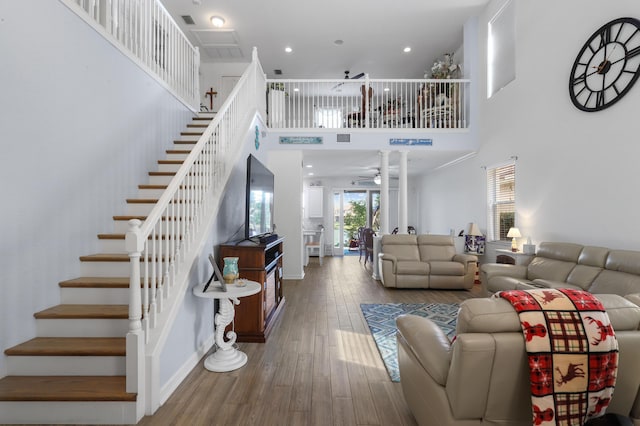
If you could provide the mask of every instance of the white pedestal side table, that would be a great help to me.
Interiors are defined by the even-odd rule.
[[[235,284],[227,284],[227,291],[223,292],[218,281],[212,282],[206,292],[203,292],[204,284],[201,284],[194,288],[193,292],[195,296],[210,299],[218,299],[220,302],[219,310],[215,315],[215,342],[217,347],[216,351],[205,359],[204,365],[207,370],[215,372],[226,372],[238,369],[246,364],[247,360],[247,356],[244,352],[237,350],[234,346],[237,336],[234,331],[229,331],[226,336],[228,340],[224,341],[224,330],[233,321],[235,314],[234,306],[240,303],[239,298],[253,295],[259,293],[261,289],[261,285],[255,281],[243,280],[247,285],[240,287]]]

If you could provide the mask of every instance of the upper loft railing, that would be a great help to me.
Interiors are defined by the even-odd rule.
[[[288,129],[348,128],[373,129],[427,128],[432,129],[468,129],[470,80],[462,79],[370,79],[366,75],[364,79],[312,80],[267,80],[267,93],[268,123],[271,128]]]
[[[179,99],[195,112],[199,109],[199,73],[200,59],[198,49],[191,44],[159,0],[60,0],[141,67],[161,83]]]

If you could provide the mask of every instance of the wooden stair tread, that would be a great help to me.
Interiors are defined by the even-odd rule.
[[[126,199],[126,202],[130,204],[156,204],[158,201],[158,199]]]
[[[153,172],[149,172],[149,176],[173,176],[177,173],[175,172],[169,172],[151,171]]]
[[[158,160],[158,164],[167,165],[174,165],[183,164],[184,162],[184,160]]]
[[[129,262],[130,259],[127,253],[98,253],[96,254],[86,255],[80,256],[80,261],[104,262],[120,262],[124,261]]]
[[[124,337],[120,338],[88,337],[38,337],[5,350],[5,354],[11,356],[126,356],[126,340]]]
[[[174,144],[181,145],[194,145],[198,142],[196,141],[190,141],[178,140],[174,140]]]
[[[187,124],[187,128],[207,128],[209,124],[199,123],[195,123],[191,124]]]
[[[63,281],[59,283],[59,287],[70,288],[128,288],[130,277],[80,277],[73,279]]]
[[[8,376],[0,379],[0,401],[125,401],[134,402],[138,395],[126,392],[126,377],[122,376]]]
[[[188,154],[192,151],[188,150],[182,150],[172,149],[170,150],[166,150],[166,154]]]
[[[61,304],[33,314],[36,319],[128,319],[128,313],[129,309],[128,305],[107,305],[85,304]]]
[[[158,189],[162,190],[167,188],[169,186],[167,185],[161,185],[153,184],[155,185],[149,184],[141,184],[137,186],[140,189]]]
[[[113,220],[120,221],[128,221],[133,219],[137,219],[141,221],[142,221],[146,220],[147,216],[133,215],[115,215],[114,217],[113,215]]]
[[[203,131],[187,131],[185,132],[184,132],[179,133],[183,136],[200,136],[205,132]]]
[[[99,234],[97,239],[104,240],[125,240],[126,236],[126,234]],[[166,235],[163,234],[159,236],[161,240],[166,240]],[[148,239],[151,240],[152,235],[149,235]],[[181,235],[178,235],[178,238],[181,238]]]

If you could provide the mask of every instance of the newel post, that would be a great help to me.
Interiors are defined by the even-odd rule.
[[[140,229],[141,221],[137,219],[133,219],[129,221],[129,229],[126,235],[125,242],[125,246],[130,259],[129,304],[129,330],[126,337],[126,391],[129,393],[138,393],[138,398],[145,398],[141,393],[144,388],[144,350],[145,340],[142,328],[142,313],[140,267],[140,260],[141,254],[144,249],[144,244]]]

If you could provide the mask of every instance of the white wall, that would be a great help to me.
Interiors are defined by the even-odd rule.
[[[640,207],[636,194],[639,180],[637,161],[640,156],[640,146],[637,142],[640,126],[637,113],[640,102],[640,86],[636,85],[618,104],[601,112],[587,113],[577,110],[571,103],[568,92],[569,75],[574,59],[586,40],[603,24],[615,18],[625,16],[640,16],[640,4],[635,0],[624,0],[608,3],[606,8],[596,1],[569,0],[558,3],[548,0],[521,0],[516,3],[516,79],[488,101],[484,95],[486,91],[486,24],[504,1],[493,1],[479,21],[477,43],[480,73],[476,87],[480,94],[479,111],[480,148],[477,155],[469,160],[431,174],[422,179],[420,196],[424,227],[434,229],[462,229],[468,222],[475,221],[486,232],[486,187],[484,167],[508,161],[511,156],[517,156],[516,171],[517,225],[524,236],[530,236],[535,244],[544,241],[566,241],[629,249],[639,249],[637,211]]]
[[[2,53],[0,111],[0,138],[3,142],[0,158],[0,177],[3,187],[0,257],[0,276],[3,292],[0,302],[0,345],[3,350],[35,336],[34,313],[59,303],[59,281],[79,277],[80,267],[79,256],[98,252],[97,234],[113,230],[112,215],[125,213],[125,198],[135,195],[137,183],[142,183],[168,144],[179,135],[191,113],[185,107],[58,1],[34,0],[28,2],[0,2],[0,49]],[[6,359],[0,356],[0,376],[6,375]]]
[[[217,93],[213,100],[213,111],[218,111],[226,99],[226,97],[222,90],[223,82],[222,77],[240,77],[249,65],[248,61],[241,63],[205,63],[201,64],[200,73],[201,104],[209,108],[210,106],[210,99],[206,94],[212,87]]]
[[[276,232],[281,237],[285,238],[283,245],[284,254],[283,259],[283,279],[302,279],[304,275],[302,264],[302,241],[302,196],[303,192],[302,179],[302,152],[298,150],[269,152],[268,167],[275,174],[274,213],[274,219],[277,226]]]

